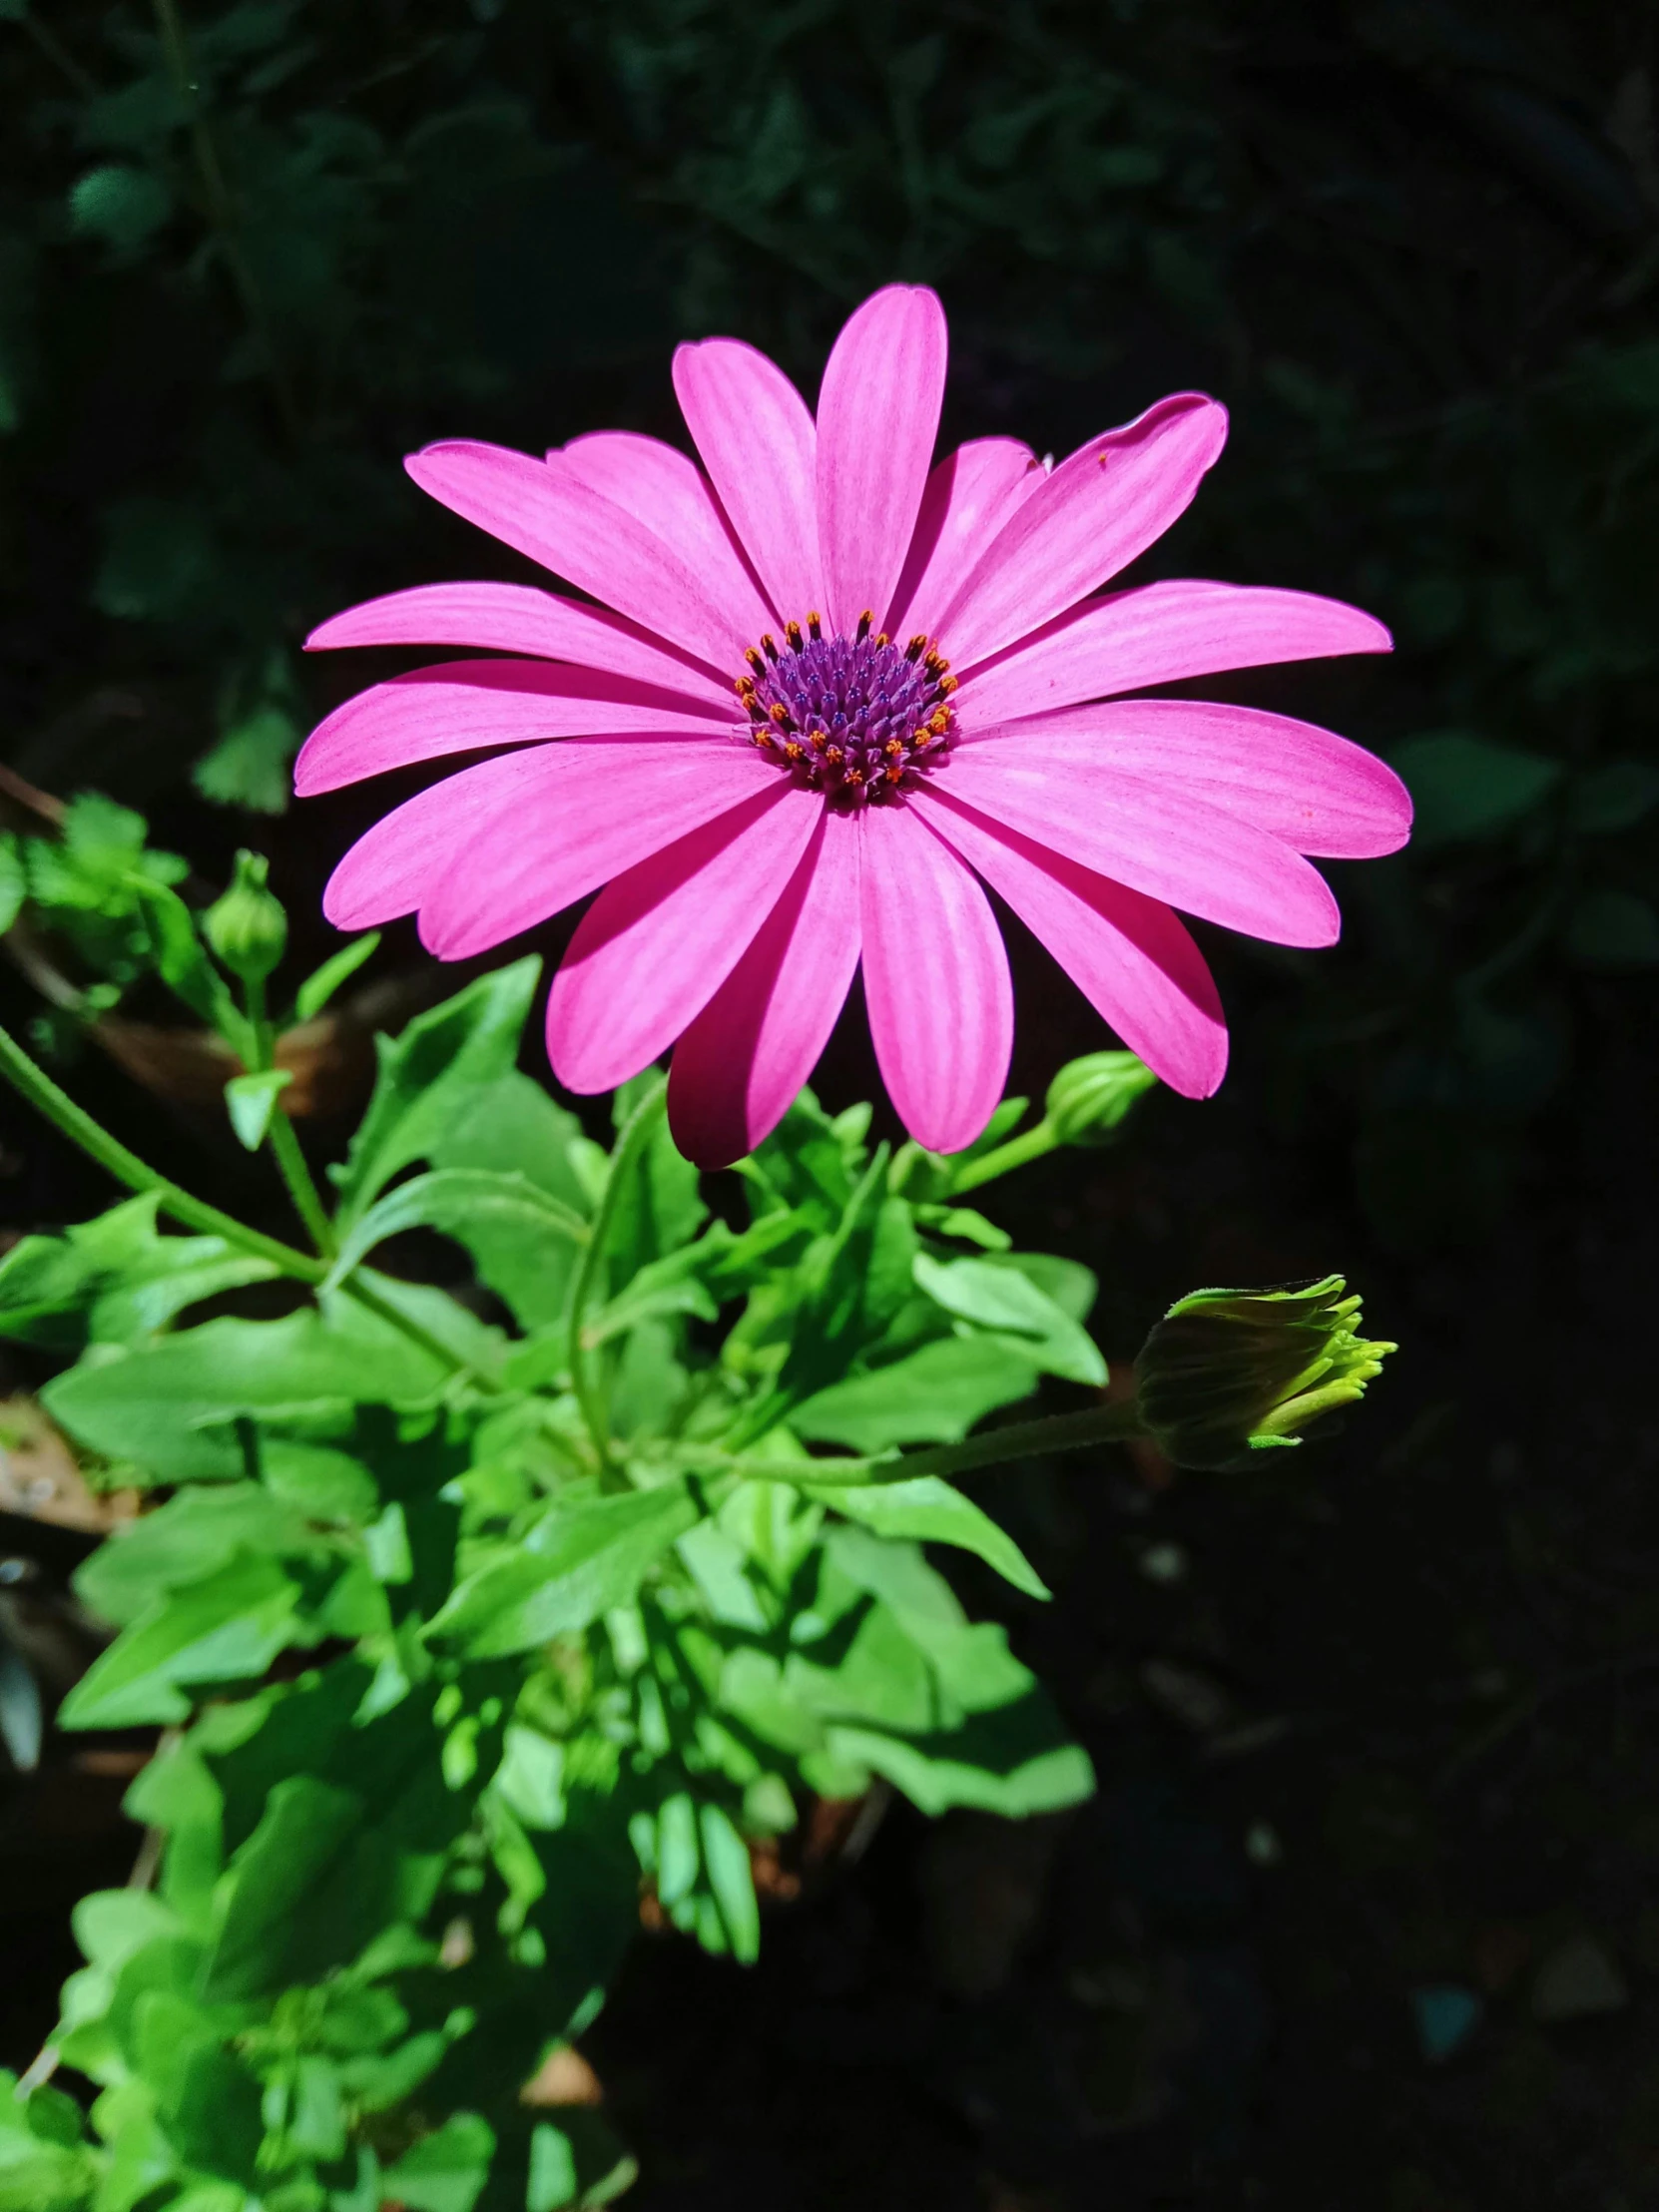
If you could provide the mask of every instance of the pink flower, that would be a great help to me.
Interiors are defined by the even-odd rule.
[[[1091,597],[1179,518],[1223,446],[1226,410],[1201,394],[1173,395],[1050,468],[1011,438],[978,438],[931,466],[945,371],[945,317],[931,290],[893,285],[863,302],[835,340],[815,419],[785,374],[751,346],[721,337],[678,349],[675,386],[703,466],[646,435],[595,432],[539,460],[485,443],[439,442],[406,463],[421,488],[601,603],[495,582],[436,584],[377,599],[323,624],[310,646],[446,644],[514,656],[446,662],[372,687],[326,718],[299,755],[295,789],[309,795],[423,759],[510,746],[394,809],[349,850],[327,886],[325,912],[341,928],[361,928],[418,909],[421,940],[441,958],[477,954],[597,890],[551,987],[546,1036],[554,1072],[575,1092],[608,1090],[674,1046],[669,1111],[682,1150],[708,1167],[741,1157],[774,1127],[815,1066],[860,964],[875,1050],[896,1110],[919,1143],[948,1153],[973,1141],[1002,1093],[1012,1042],[1012,986],[986,884],[1042,939],[1116,1033],[1182,1094],[1210,1095],[1226,1068],[1226,1024],[1209,969],[1173,907],[1280,944],[1325,946],[1340,932],[1334,897],[1305,855],[1376,856],[1404,842],[1410,804],[1389,769],[1338,735],[1256,709],[1121,695],[1225,669],[1389,647],[1386,630],[1356,608],[1299,592],[1179,580]]]

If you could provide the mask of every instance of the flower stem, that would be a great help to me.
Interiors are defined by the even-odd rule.
[[[1003,1425],[955,1443],[902,1452],[831,1458],[792,1458],[753,1456],[675,1445],[675,1459],[683,1466],[749,1479],[781,1482],[809,1490],[885,1485],[926,1476],[949,1477],[979,1468],[1034,1456],[1129,1440],[1147,1433],[1134,1400],[1092,1407],[1077,1413],[1046,1416]]]
[[[588,1347],[583,1340],[583,1325],[600,1277],[608,1238],[627,1175],[651,1134],[666,1105],[666,1079],[660,1079],[638,1104],[617,1136],[603,1192],[571,1286],[568,1309],[568,1338],[572,1385],[601,1466],[608,1471],[613,1466],[609,1435],[609,1420]]]
[[[8,1032],[0,1027],[0,1074],[32,1105],[116,1179],[138,1193],[156,1193],[161,1209],[180,1223],[219,1236],[243,1251],[268,1261],[282,1274],[315,1285],[322,1281],[327,1271],[323,1262],[267,1236],[187,1192],[146,1164],[105,1130],[39,1067]]]
[[[952,1198],[982,1185],[1055,1149],[1059,1142],[1046,1116],[1028,1130],[997,1146],[962,1168],[953,1179],[949,1194]]]
[[[324,1260],[332,1260],[337,1252],[337,1241],[331,1220],[315,1185],[294,1130],[279,1096],[275,1102],[266,1136],[290,1198],[317,1251]],[[245,985],[246,1008],[253,1037],[256,1072],[264,1072],[274,1066],[274,1036],[267,1009],[264,980],[251,976]]]

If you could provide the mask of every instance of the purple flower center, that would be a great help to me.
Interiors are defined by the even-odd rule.
[[[900,648],[882,634],[871,635],[872,615],[864,611],[852,636],[825,637],[819,613],[787,624],[782,648],[769,633],[744,655],[751,671],[735,683],[752,722],[752,741],[805,788],[822,791],[831,803],[847,809],[895,800],[920,771],[943,765],[954,733],[954,714],[949,702],[956,683],[932,641],[920,634]]]

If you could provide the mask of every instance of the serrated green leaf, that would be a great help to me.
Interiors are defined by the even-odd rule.
[[[901,1361],[821,1389],[792,1411],[789,1421],[796,1432],[810,1440],[842,1444],[857,1452],[874,1452],[892,1445],[962,1439],[985,1413],[1030,1394],[1041,1367],[1035,1353],[1004,1339],[947,1338],[927,1344]]]
[[[947,1313],[984,1329],[1015,1336],[1031,1347],[1031,1358],[1043,1371],[1098,1388],[1108,1381],[1105,1361],[1084,1331],[1011,1257],[1009,1263],[989,1256],[941,1262],[924,1253],[916,1255],[913,1272],[916,1286]]]
[[[532,956],[481,977],[448,1001],[411,1021],[396,1040],[377,1039],[379,1070],[374,1093],[339,1176],[341,1228],[348,1230],[395,1174],[418,1160],[427,1159],[462,1122],[477,1095],[512,1071],[522,1029],[540,974],[540,961]]]
[[[359,1217],[342,1243],[328,1282],[338,1284],[378,1243],[416,1227],[433,1228],[455,1238],[473,1254],[482,1280],[512,1307],[523,1328],[534,1329],[559,1318],[577,1250],[587,1241],[587,1224],[578,1214],[523,1175],[453,1168],[430,1171],[397,1186]]]
[[[977,1554],[1014,1586],[1037,1599],[1051,1594],[1014,1542],[982,1509],[940,1477],[923,1476],[904,1481],[843,1488],[815,1485],[809,1494],[838,1513],[881,1535],[947,1543]]]
[[[184,1687],[256,1681],[297,1633],[300,1593],[296,1584],[271,1559],[240,1551],[210,1575],[156,1598],[97,1660],[66,1697],[58,1718],[66,1728],[118,1728],[186,1720],[193,1709]]]
[[[0,1260],[0,1335],[61,1350],[79,1349],[87,1343],[133,1345],[160,1329],[188,1306],[238,1286],[272,1279],[276,1272],[269,1263],[242,1254],[218,1237],[161,1236],[157,1230],[157,1198],[143,1194],[58,1237],[25,1237]]]
[[[518,1550],[487,1565],[461,1583],[428,1626],[428,1637],[468,1658],[500,1657],[532,1649],[556,1635],[576,1631],[633,1598],[644,1575],[674,1540],[700,1518],[700,1511],[683,1480],[655,1488],[555,1507],[528,1531]]]

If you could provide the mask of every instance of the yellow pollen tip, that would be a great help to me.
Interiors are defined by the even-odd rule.
[[[888,635],[884,632],[877,634],[874,642],[878,649],[886,648],[890,642]]]
[[[779,657],[777,646],[772,634],[763,634],[761,641],[761,647],[768,659],[776,663]]]
[[[945,675],[939,679],[937,688],[942,695],[949,696],[957,687],[957,681],[953,676]]]
[[[865,780],[860,771],[853,769],[848,772],[844,780],[847,785],[857,788],[862,788]]]
[[[903,742],[899,738],[895,737],[888,740],[882,750],[889,759],[896,759],[901,756],[904,749]]]
[[[785,756],[793,763],[798,763],[805,758],[806,749],[797,741],[791,739],[783,748]]]
[[[810,635],[816,641],[820,639],[822,634],[822,618],[820,612],[815,610],[808,613],[807,624]]]
[[[804,650],[804,637],[801,625],[792,619],[786,626],[786,637],[791,648],[798,653]]]
[[[902,769],[896,765],[891,765],[884,772],[884,780],[890,785],[898,783],[901,779]]]
[[[752,647],[746,650],[744,657],[756,675],[764,674],[764,659],[758,648]]]

